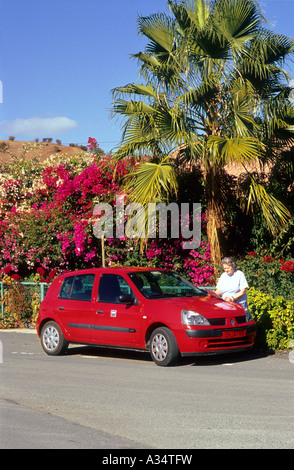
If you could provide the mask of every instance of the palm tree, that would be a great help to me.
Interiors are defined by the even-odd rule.
[[[250,164],[255,161],[265,163],[271,159],[274,148],[282,142],[291,142],[294,138],[294,108],[289,97],[291,91],[289,74],[282,68],[285,61],[294,51],[294,41],[284,36],[275,34],[264,27],[265,20],[255,0],[184,0],[179,3],[169,0],[171,16],[161,13],[137,19],[139,32],[149,40],[145,51],[132,56],[139,61],[141,74],[146,84],[130,84],[113,90],[113,114],[124,118],[122,141],[115,153],[116,158],[124,158],[130,155],[137,156],[139,163],[130,177],[132,197],[144,204],[158,200],[171,190],[176,190],[175,165],[174,154],[180,164],[200,162],[203,169],[208,224],[207,231],[214,262],[219,265],[221,254],[220,236],[225,227],[225,209],[222,197],[223,175],[227,164],[236,163],[249,173],[251,181],[249,193],[245,198],[248,209],[258,206],[270,230],[275,234],[290,218],[290,212],[260,185],[250,171]],[[154,155],[153,162],[140,161],[140,157],[146,153]]]

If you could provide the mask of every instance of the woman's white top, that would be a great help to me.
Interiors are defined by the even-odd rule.
[[[241,270],[236,270],[231,276],[224,272],[221,276],[217,284],[217,289],[221,291],[222,298],[231,297],[239,293],[242,289],[249,288],[244,274]],[[237,303],[241,304],[246,311],[248,310],[247,299],[247,292],[243,296],[236,300]]]

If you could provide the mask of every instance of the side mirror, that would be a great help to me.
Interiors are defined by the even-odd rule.
[[[118,300],[119,300],[120,303],[129,304],[133,304],[135,300],[135,298],[131,295],[126,294],[124,295],[120,295]]]

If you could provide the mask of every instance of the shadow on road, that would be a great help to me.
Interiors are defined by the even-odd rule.
[[[185,358],[182,359],[182,362],[193,366],[213,366],[227,364],[227,363],[232,364],[243,362],[247,362],[261,359],[267,356],[268,354],[259,351],[251,350],[249,351],[237,352],[231,353],[208,356],[200,356],[196,358],[195,357]]]
[[[111,347],[95,346],[70,345],[65,355],[77,355],[89,357],[106,358],[121,360],[120,359],[134,360],[138,360],[144,362],[153,362],[148,352],[149,351],[144,351],[123,349]]]
[[[152,363],[153,362],[148,351],[131,350],[109,347],[94,346],[74,345],[70,345],[70,346],[66,353],[67,356],[74,356],[72,355],[87,357],[105,358],[117,360],[133,360],[148,363]],[[258,360],[267,356],[268,354],[253,349],[249,351],[226,354],[206,356],[188,357],[185,358],[181,357],[173,367],[188,366],[195,366],[199,367],[204,366],[211,366],[222,365],[228,363],[232,364],[237,363]]]

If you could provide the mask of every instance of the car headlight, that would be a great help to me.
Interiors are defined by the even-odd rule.
[[[186,310],[182,310],[181,314],[182,320],[182,324],[186,325],[197,326],[210,325],[209,321],[203,316],[197,313],[197,312]]]
[[[253,318],[251,314],[248,310],[245,310],[246,316],[246,322],[248,322],[252,320],[253,320]]]

